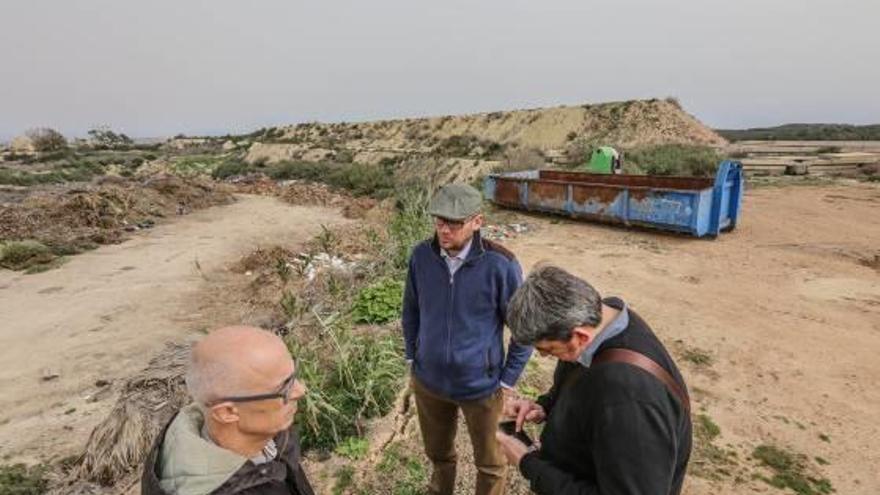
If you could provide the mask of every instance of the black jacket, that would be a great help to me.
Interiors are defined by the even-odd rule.
[[[559,361],[551,390],[537,400],[548,414],[541,438],[541,451],[524,455],[519,467],[534,492],[541,495],[590,494],[633,494],[676,495],[680,492],[692,445],[692,428],[689,413],[662,382],[644,370],[626,363],[610,362],[587,368],[580,364]],[[607,349],[622,348],[642,353],[666,369],[685,391],[685,384],[671,357],[645,322],[630,309],[627,329],[600,345],[596,355]],[[605,299],[605,304],[620,309],[624,303],[616,298]]]
[[[249,460],[222,485],[209,495],[315,495],[300,464],[300,449],[298,436],[293,429],[278,434],[274,439],[278,448],[278,456],[272,461],[257,466]],[[168,427],[167,425],[159,436],[146,461],[141,483],[141,495],[174,495],[161,490],[158,468],[162,444]],[[168,425],[174,421],[173,417]]]

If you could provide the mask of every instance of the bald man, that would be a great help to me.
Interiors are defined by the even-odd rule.
[[[292,428],[298,400],[305,394],[306,388],[296,377],[297,368],[282,340],[272,333],[254,327],[225,327],[212,332],[193,347],[186,375],[187,388],[194,402],[179,412],[159,437],[147,460],[142,481],[142,495],[292,495],[313,495],[313,491],[301,467],[298,437]]]

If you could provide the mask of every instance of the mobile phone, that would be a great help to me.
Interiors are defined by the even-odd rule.
[[[502,432],[506,434],[514,437],[527,446],[531,446],[533,443],[532,439],[523,431],[516,431],[516,421],[505,421],[500,423],[499,423],[498,427]]]

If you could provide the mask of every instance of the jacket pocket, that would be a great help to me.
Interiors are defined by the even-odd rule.
[[[496,366],[495,361],[493,358],[493,346],[490,345],[486,351],[486,372],[487,376],[491,378],[495,375],[496,371]]]

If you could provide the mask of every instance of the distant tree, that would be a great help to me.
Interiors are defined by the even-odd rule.
[[[107,126],[98,126],[88,131],[88,134],[96,144],[103,145],[110,147],[129,145],[133,143],[133,140],[123,133],[116,134],[112,129]]]
[[[61,150],[67,147],[67,141],[61,133],[51,128],[37,128],[31,129],[26,132],[27,137],[31,139],[35,150],[39,152],[48,152]]]

